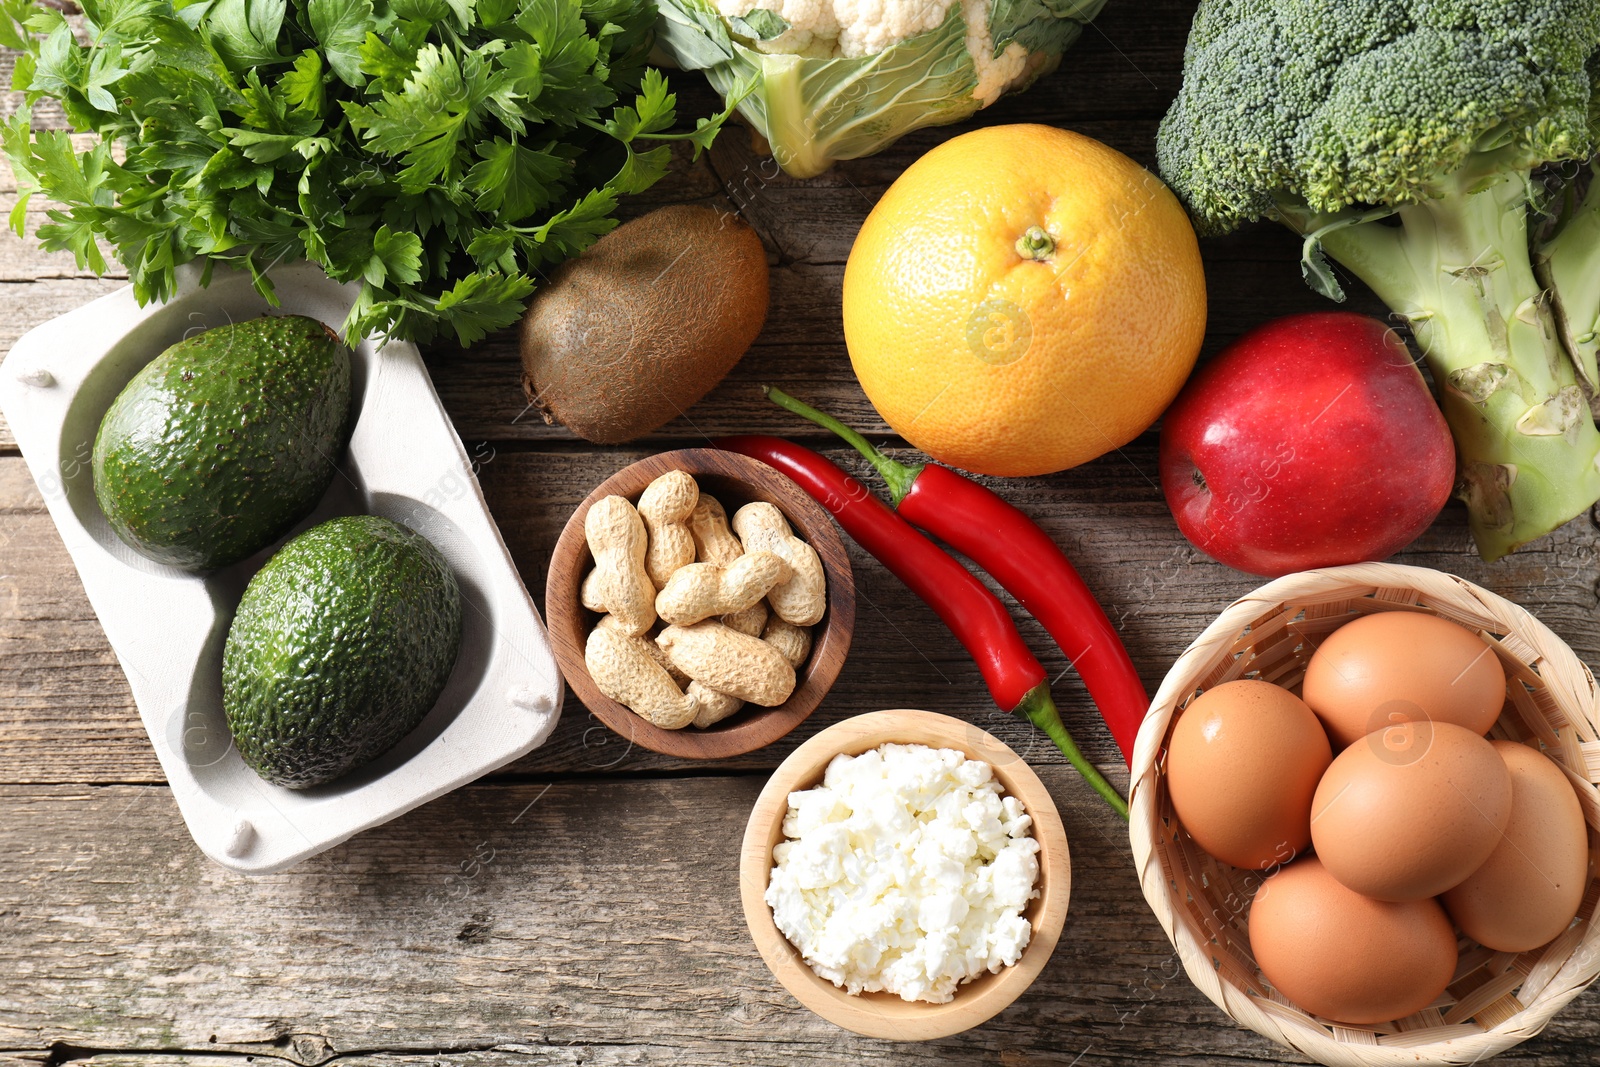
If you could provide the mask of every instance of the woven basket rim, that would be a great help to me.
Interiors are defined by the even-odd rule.
[[[1138,732],[1131,772],[1129,840],[1144,896],[1175,949],[1191,982],[1233,1020],[1320,1063],[1348,1067],[1430,1063],[1467,1065],[1481,1062],[1538,1033],[1559,1010],[1600,975],[1600,922],[1581,924],[1566,959],[1526,1007],[1486,1030],[1473,1023],[1438,1028],[1450,1036],[1425,1041],[1429,1031],[1417,1031],[1418,1041],[1379,1045],[1367,1031],[1335,1029],[1335,1035],[1294,1007],[1264,999],[1234,985],[1222,974],[1188,922],[1181,920],[1158,843],[1162,833],[1158,762],[1175,710],[1215,668],[1234,658],[1247,627],[1272,621],[1289,602],[1334,601],[1379,590],[1409,590],[1467,613],[1486,616],[1505,625],[1490,632],[1525,639],[1539,655],[1532,668],[1564,712],[1580,710],[1591,730],[1600,722],[1600,702],[1593,675],[1564,641],[1520,606],[1459,576],[1429,568],[1389,563],[1366,563],[1294,573],[1269,582],[1229,604],[1181,654],[1166,675]],[[1588,824],[1595,828],[1599,799],[1585,806]],[[1579,785],[1594,794],[1595,784],[1584,778]],[[1186,884],[1180,873],[1174,878],[1179,888]]]

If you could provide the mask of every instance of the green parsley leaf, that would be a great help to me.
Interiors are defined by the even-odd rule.
[[[517,8],[517,0],[477,0],[476,9],[479,23],[485,28],[497,27],[511,17]]]
[[[399,175],[401,187],[413,193],[457,175],[462,140],[477,129],[479,112],[486,97],[487,71],[482,59],[469,51],[460,61],[455,54],[430,43],[418,52],[415,69],[400,93],[387,92],[369,107],[348,108],[351,126],[363,134],[371,151],[403,160],[406,165]]]
[[[34,171],[34,157],[31,124],[31,110],[25,102],[0,128],[0,143],[12,168],[17,187],[17,200],[8,217],[10,228],[20,237],[25,236],[26,211],[32,194],[39,191],[39,182]]]
[[[612,119],[603,126],[604,131],[625,144],[640,136],[658,132],[671,126],[675,118],[675,96],[668,91],[665,79],[658,71],[650,70],[646,74],[634,107],[621,106],[614,109]]]
[[[87,267],[100,275],[106,271],[107,265],[96,241],[96,222],[102,210],[112,203],[112,192],[107,183],[113,165],[108,146],[102,142],[79,156],[74,152],[69,135],[61,131],[40,135],[36,144],[42,190],[53,200],[78,205],[71,210],[49,210],[46,216],[52,221],[39,228],[40,245],[49,250],[72,252],[80,270]]]
[[[247,160],[257,163],[275,162],[294,150],[299,138],[292,134],[274,134],[251,130],[230,130],[223,131],[232,146],[240,150]]]
[[[497,138],[490,143],[479,145],[475,150],[480,159],[467,174],[466,185],[476,193],[475,205],[481,210],[497,214],[508,222],[521,221],[549,204],[559,190],[559,183],[568,170],[562,161],[547,153],[531,150],[511,140]]]
[[[518,134],[526,132],[528,122],[542,122],[548,117],[537,101],[543,90],[542,62],[538,45],[526,42],[516,42],[499,55],[488,87],[487,105],[494,115],[512,131]]]
[[[318,52],[307,48],[296,60],[292,70],[284,74],[277,85],[284,98],[295,110],[314,117],[321,117],[325,97],[322,58]]]
[[[307,10],[312,29],[330,68],[347,86],[358,87],[366,80],[361,68],[361,48],[368,34],[381,32],[388,27],[375,18],[372,0],[307,0]]]
[[[611,217],[617,203],[615,194],[607,190],[597,189],[590,192],[571,208],[557,214],[532,232],[541,247],[543,257],[548,260],[561,260],[579,254],[616,226],[618,221]]]
[[[84,74],[81,89],[90,104],[101,111],[112,112],[118,110],[115,99],[106,87],[115,83],[129,71],[121,65],[121,48],[114,40],[94,53]]]
[[[107,172],[110,165],[109,147],[103,142],[80,155],[75,151],[69,134],[62,130],[38,133],[35,146],[42,189],[52,199],[63,203],[87,206],[109,207],[112,202],[111,190],[106,187]]]
[[[417,46],[410,43],[402,32],[393,34],[387,40],[369,31],[359,49],[360,69],[363,74],[377,82],[376,88],[380,90],[398,90],[415,65]]]
[[[448,318],[462,346],[468,346],[493,331],[512,325],[522,317],[526,299],[533,291],[533,282],[527,277],[475,271],[462,279],[440,296],[434,310]]]
[[[527,33],[538,47],[542,62],[543,89],[540,102],[553,121],[560,124],[574,123],[586,115],[613,102],[617,95],[594,70],[599,59],[599,41],[588,33],[579,0],[525,0],[516,21],[517,26]]]
[[[245,71],[258,66],[281,62],[285,57],[278,52],[277,41],[286,15],[286,0],[213,0],[205,6],[202,33],[221,59],[234,71]]]
[[[655,184],[666,172],[671,162],[671,148],[665,144],[644,152],[637,152],[630,148],[622,168],[608,185],[614,192],[624,195],[641,192]]]
[[[31,5],[25,0],[0,0],[0,46],[15,51],[26,51],[29,46],[25,24],[31,12]]]
[[[373,287],[383,287],[389,280],[402,285],[411,285],[421,280],[420,268],[422,247],[420,237],[411,233],[397,233],[384,224],[373,234],[373,252],[363,276]]]
[[[32,54],[34,67],[26,87],[36,100],[41,94],[63,100],[80,83],[85,60],[83,51],[77,47],[70,27],[62,23],[48,35]]]
[[[468,253],[481,270],[499,270],[509,274],[517,271],[516,255],[517,234],[507,229],[483,229],[474,234],[468,246]]]

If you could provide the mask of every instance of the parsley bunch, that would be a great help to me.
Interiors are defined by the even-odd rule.
[[[202,257],[250,270],[257,289],[274,304],[270,267],[304,257],[339,281],[362,284],[342,331],[352,341],[373,333],[426,342],[448,327],[464,346],[519,319],[537,269],[578,254],[614,226],[617,197],[651,187],[669,166],[672,139],[691,140],[696,155],[710,143],[728,112],[673,134],[675,99],[659,71],[644,68],[656,12],[652,0],[99,0],[83,0],[85,44],[58,11],[26,0],[0,0],[0,45],[20,50],[13,83],[27,103],[0,131],[22,193],[10,221],[20,234],[28,194],[39,191],[61,205],[38,232],[45,249],[73,251],[81,267],[106,271],[98,240],[116,250],[142,303],[172,296],[177,265]],[[79,154],[65,131],[31,131],[30,107],[43,97],[59,100],[74,127],[100,135],[94,146]]]

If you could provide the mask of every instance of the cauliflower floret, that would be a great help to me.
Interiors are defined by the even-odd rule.
[[[900,42],[938,27],[948,15],[952,2],[962,3],[966,30],[965,45],[976,69],[977,83],[971,95],[986,107],[1028,75],[1029,52],[1014,40],[996,57],[989,27],[991,0],[717,0],[718,11],[726,18],[743,17],[758,8],[770,9],[788,22],[790,29],[768,40],[752,42],[758,51],[774,54],[792,54],[815,58],[857,58],[878,53]]]
[[[979,80],[972,94],[985,107],[991,105],[1005,92],[1027,75],[1029,53],[1016,41],[1009,42],[999,56],[994,56],[993,40],[989,28],[990,1],[986,0],[968,0],[963,12],[967,28],[966,47],[974,62]]]
[[[948,0],[834,0],[834,16],[840,28],[839,47],[841,55],[854,58],[879,52],[900,41],[935,28],[942,22],[950,6]]]

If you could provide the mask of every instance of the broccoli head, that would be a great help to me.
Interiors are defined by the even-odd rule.
[[[1600,27],[1598,0],[1369,0],[1221,0],[1202,4],[1188,39],[1183,87],[1161,125],[1158,146],[1160,168],[1206,233],[1228,232],[1247,220],[1276,216],[1279,205],[1302,206],[1314,214],[1333,213],[1357,205],[1395,205],[1434,198],[1444,190],[1442,183],[1475,161],[1488,172],[1590,156],[1596,146],[1591,124],[1592,68]]]

